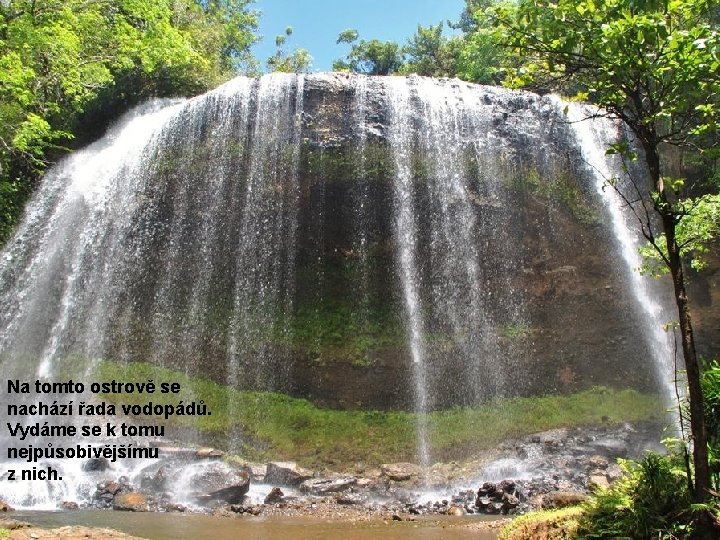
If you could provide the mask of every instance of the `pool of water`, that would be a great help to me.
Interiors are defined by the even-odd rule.
[[[40,527],[57,527],[71,525],[112,528],[133,535],[153,540],[235,540],[239,538],[250,538],[257,540],[315,540],[336,538],[346,540],[415,540],[496,540],[497,534],[491,531],[482,531],[469,527],[483,519],[476,517],[425,517],[412,522],[375,521],[363,522],[325,520],[309,517],[248,517],[228,518],[176,513],[131,513],[96,510],[55,512],[15,512],[12,517]]]

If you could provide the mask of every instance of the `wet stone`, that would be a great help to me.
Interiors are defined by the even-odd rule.
[[[322,495],[344,491],[350,488],[356,484],[356,479],[353,477],[342,477],[333,479],[317,478],[306,480],[300,486],[300,491],[304,493],[309,493],[315,495]]]
[[[418,465],[411,463],[395,463],[391,464],[382,464],[381,469],[384,476],[391,480],[400,482],[410,480],[419,477],[422,471]]]
[[[92,458],[85,461],[82,466],[82,470],[86,472],[101,472],[106,470],[110,468],[110,462],[105,458]]]
[[[147,497],[144,494],[136,492],[130,492],[128,493],[122,493],[115,496],[113,500],[113,510],[121,511],[144,512],[150,511]]]
[[[313,472],[303,468],[292,462],[272,462],[267,464],[264,482],[270,484],[284,486],[299,486],[303,481],[313,478]]]
[[[264,500],[264,504],[274,504],[282,502],[284,499],[284,494],[281,489],[277,487],[273,487]]]

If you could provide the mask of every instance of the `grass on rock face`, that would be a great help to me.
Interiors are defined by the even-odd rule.
[[[234,440],[231,450],[250,460],[292,459],[308,466],[350,465],[357,462],[369,464],[398,461],[416,461],[417,415],[409,412],[393,411],[344,411],[318,408],[309,401],[271,392],[240,391],[218,383],[145,363],[122,364],[106,361],[93,363],[85,381],[103,381],[144,382],[151,378],[159,389],[153,394],[116,394],[98,395],[99,399],[118,404],[175,404],[203,400],[211,414],[206,416],[173,416],[167,421],[153,417],[136,417],[138,423],[158,423],[197,430],[205,441],[222,446],[223,441]],[[428,413],[426,419],[432,455],[438,461],[466,459],[509,438],[553,428],[644,420],[657,417],[663,409],[659,396],[641,394],[633,390],[612,390],[605,388],[595,388],[572,395],[507,399],[471,407],[461,407]],[[181,394],[162,394],[159,390],[161,382],[180,382]],[[72,372],[79,372],[75,363]]]

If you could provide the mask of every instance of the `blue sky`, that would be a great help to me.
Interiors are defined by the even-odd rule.
[[[260,22],[260,32],[264,38],[253,50],[265,69],[265,60],[275,52],[275,36],[284,32],[286,26],[292,26],[294,31],[286,47],[288,51],[298,47],[308,49],[313,58],[313,71],[330,71],[333,60],[343,57],[349,49],[348,45],[336,45],[337,36],[343,29],[354,28],[359,31],[361,39],[394,40],[401,44],[416,31],[418,24],[426,26],[450,19],[456,22],[464,6],[464,0],[256,0],[252,7],[263,13]]]

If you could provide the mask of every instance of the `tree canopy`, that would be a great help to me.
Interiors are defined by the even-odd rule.
[[[336,60],[333,65],[333,70],[340,71],[350,71],[372,75],[387,75],[398,72],[404,63],[403,51],[396,41],[365,40],[359,39],[359,33],[353,29],[349,29],[340,33],[337,42],[350,44],[351,48],[345,59]]]
[[[254,69],[254,64],[248,48],[256,41],[257,15],[248,8],[249,0],[155,0],[43,0],[12,0],[0,4],[0,210],[0,243],[10,233],[33,183],[51,159],[75,138],[79,122],[91,132],[120,110],[149,96],[190,95],[214,86],[240,69]]]
[[[345,58],[337,60],[333,65],[333,69],[339,71],[351,71],[370,75],[409,74],[438,77],[456,77],[473,82],[485,84],[501,84],[505,74],[505,66],[512,63],[510,54],[500,43],[498,30],[495,25],[497,1],[493,0],[467,0],[467,4],[458,21],[447,25],[452,30],[461,30],[460,34],[445,35],[445,22],[427,26],[418,25],[417,30],[403,45],[393,41],[363,40],[355,29],[347,29],[340,33],[336,43],[348,43],[352,46]],[[515,5],[511,0],[507,0],[509,5]]]
[[[289,25],[283,34],[277,35],[275,39],[276,51],[274,55],[267,59],[267,66],[269,70],[274,72],[297,73],[307,73],[311,68],[313,59],[309,52],[305,49],[301,48],[295,48],[289,53],[285,49],[288,39],[293,35],[293,28]]]

